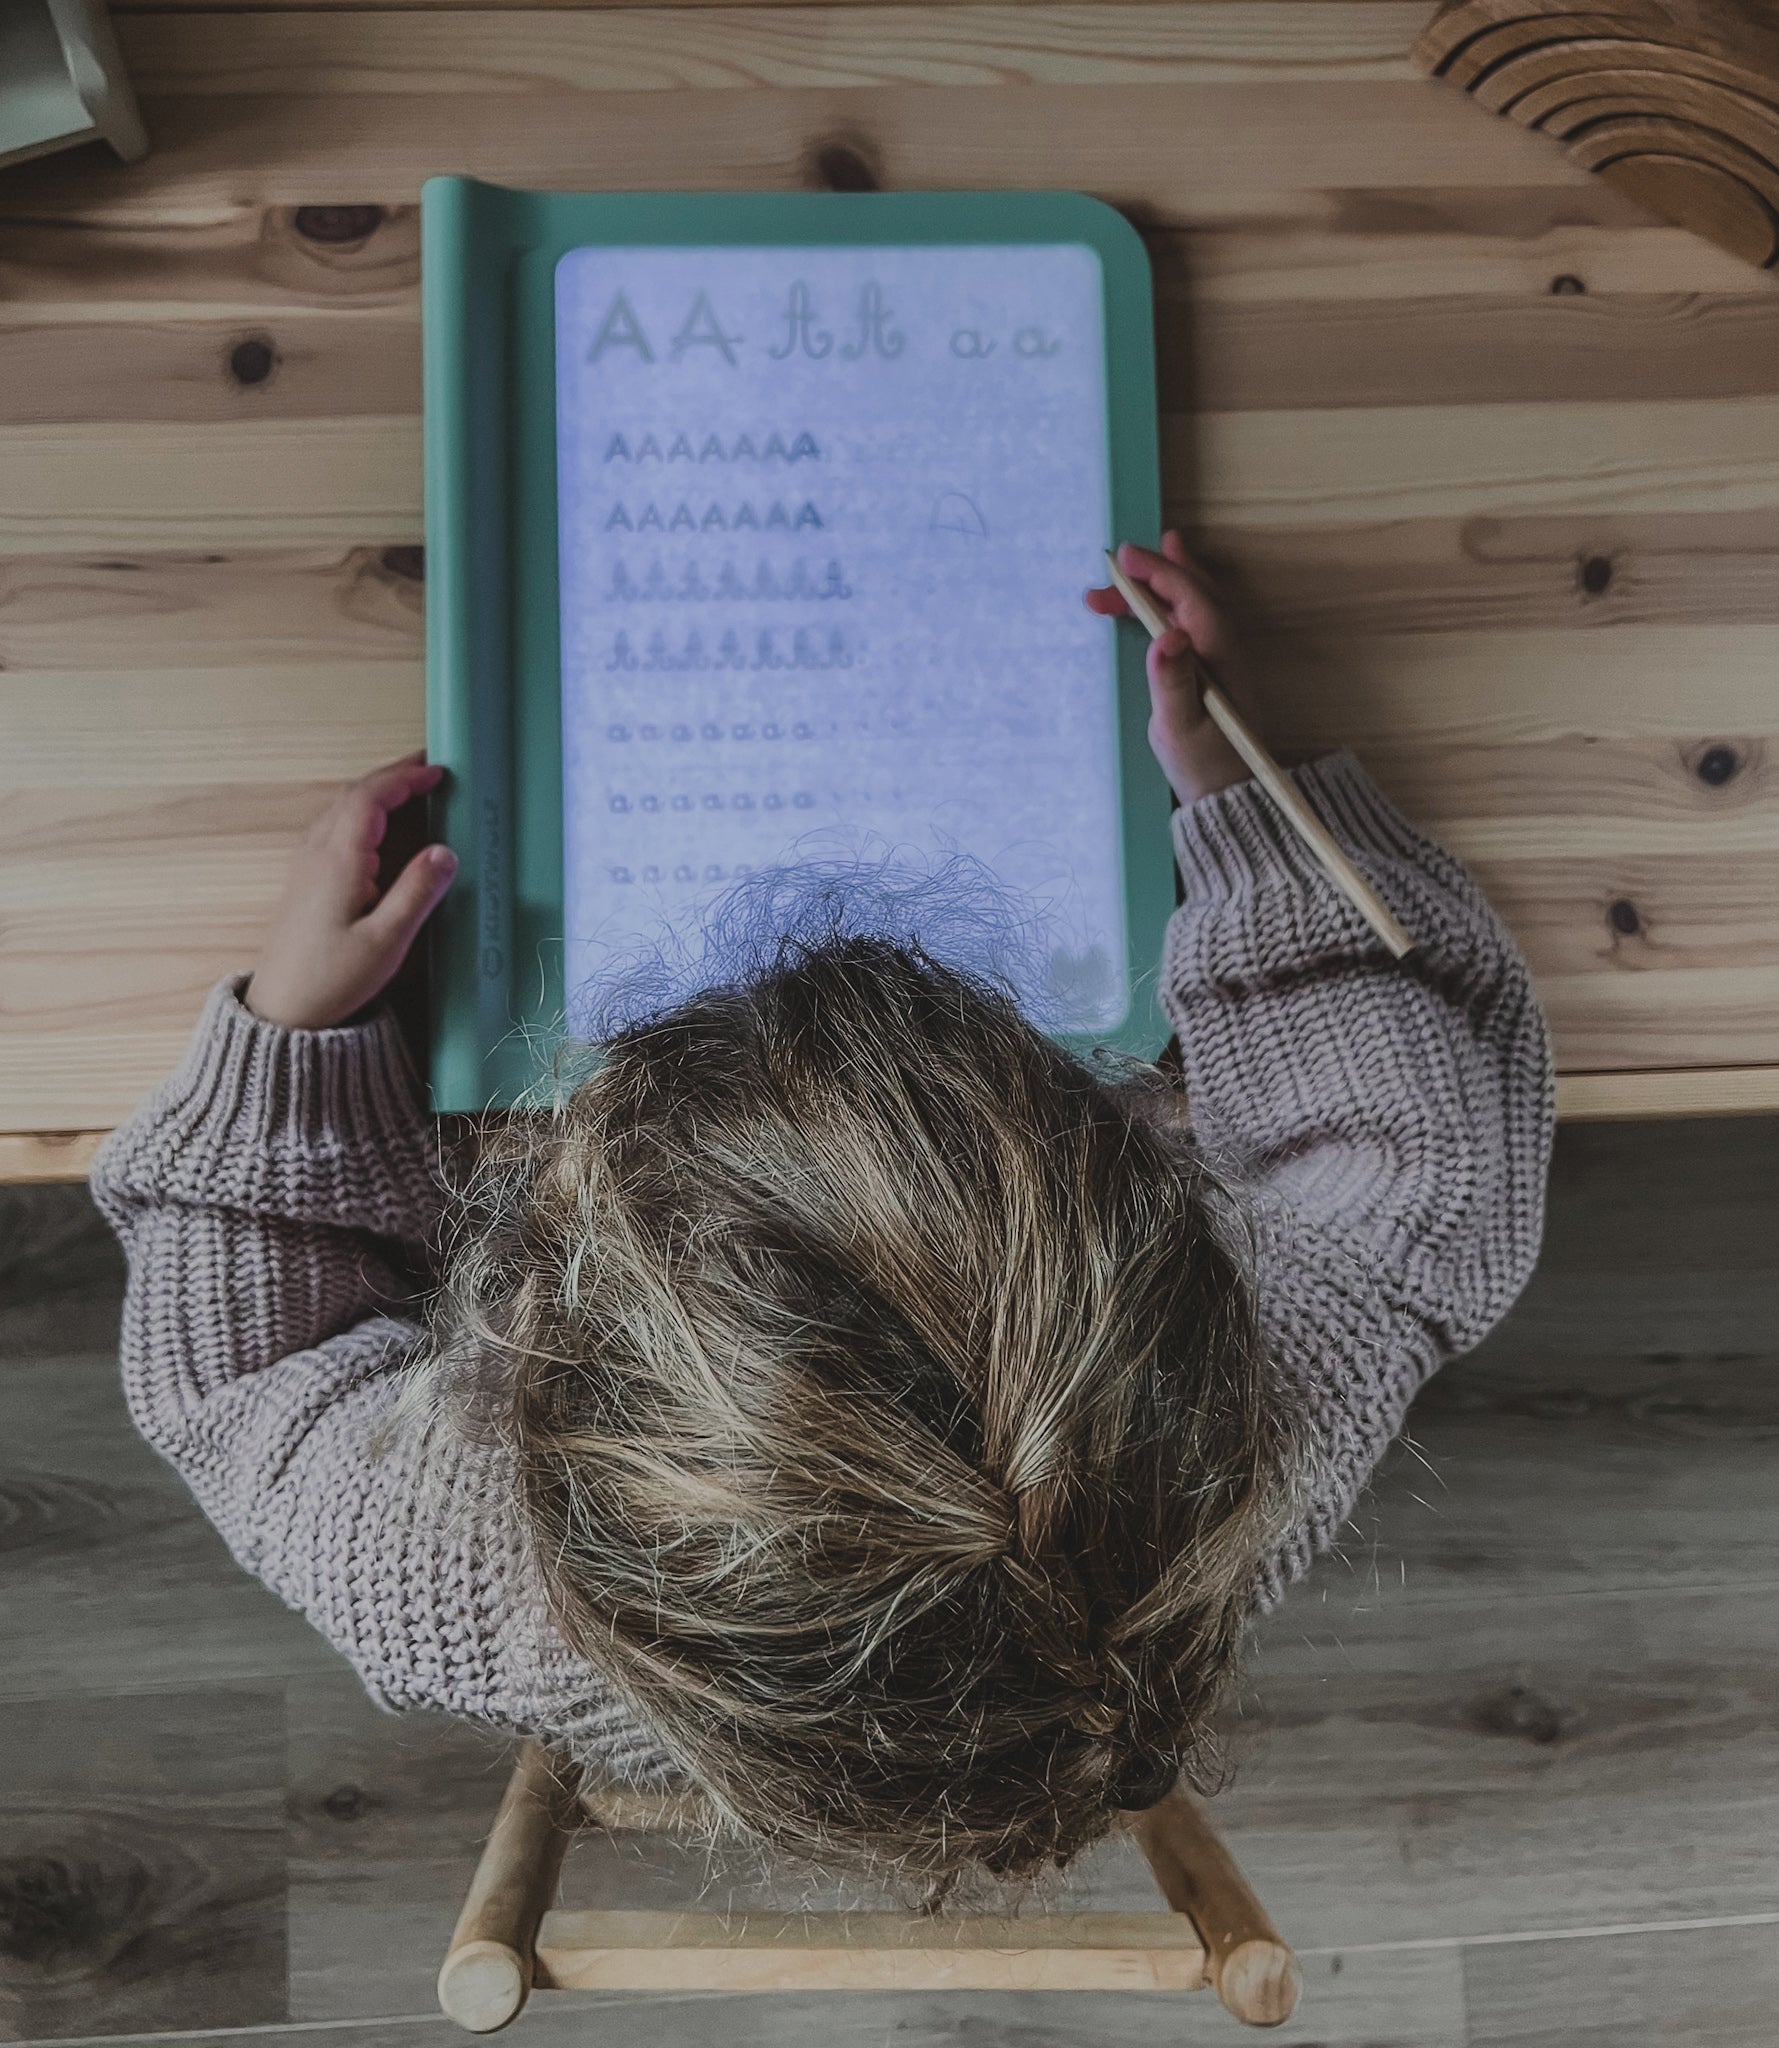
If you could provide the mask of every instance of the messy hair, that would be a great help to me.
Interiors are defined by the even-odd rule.
[[[994,980],[933,958],[917,940],[834,927],[785,935],[746,970],[614,1030],[593,1070],[548,1110],[489,1134],[439,1305],[434,1360],[448,1409],[507,1452],[554,1623],[574,1653],[625,1700],[729,1827],[815,1864],[860,1863],[942,1889],[964,1873],[1024,1878],[1065,1862],[1182,1775],[1202,1784],[1215,1770],[1213,1727],[1265,1557],[1287,1523],[1296,1448],[1290,1408],[1263,1354],[1236,1208],[1191,1142],[1168,1083],[1152,1069],[1085,1063],[1039,1032]]]

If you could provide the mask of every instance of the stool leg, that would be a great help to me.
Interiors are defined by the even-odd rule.
[[[490,2033],[508,2024],[524,2007],[533,1981],[535,1940],[542,1918],[553,1902],[564,1857],[580,1821],[579,1807],[549,1754],[535,1743],[527,1743],[518,1759],[475,1872],[438,1980],[439,2003],[444,2014],[469,2031]]]
[[[1298,1999],[1302,1981],[1297,1963],[1198,1802],[1181,1787],[1155,1807],[1133,1817],[1132,1827],[1167,1905],[1191,1919],[1205,1945],[1209,1978],[1222,2003],[1239,2021],[1260,2026],[1278,2025],[1290,2017]]]

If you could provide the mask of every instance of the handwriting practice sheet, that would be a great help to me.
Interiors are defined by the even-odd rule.
[[[814,860],[973,856],[999,877],[1044,933],[1021,993],[1054,1026],[1083,1033],[1116,1026],[1128,1008],[1113,628],[1082,605],[1109,536],[1103,289],[1098,254],[1076,243],[986,246],[574,248],[556,266],[557,446],[561,601],[565,984],[570,1014],[605,966],[667,928],[686,931],[712,900],[760,869]]]

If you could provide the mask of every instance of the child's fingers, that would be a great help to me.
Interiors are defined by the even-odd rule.
[[[340,834],[355,848],[378,847],[386,834],[389,814],[417,796],[435,787],[444,774],[441,767],[429,766],[418,753],[372,772],[344,790],[338,800],[337,821]]]
[[[1083,594],[1088,609],[1102,616],[1119,618],[1131,616],[1130,608],[1127,601],[1115,586],[1091,587]]]
[[[436,786],[443,773],[442,767],[428,765],[419,753],[376,770],[360,780],[354,792],[386,811],[396,808],[413,797]]]
[[[1127,543],[1120,551],[1120,567],[1147,584],[1162,601],[1174,624],[1184,629],[1201,650],[1214,656],[1222,634],[1221,615],[1211,594],[1190,567],[1159,554]],[[1179,547],[1178,535],[1168,537]]]
[[[404,953],[429,915],[449,889],[457,871],[456,857],[448,848],[435,844],[422,849],[404,866],[381,899],[361,920],[361,927],[380,944],[399,948]]]
[[[1161,710],[1167,704],[1185,703],[1188,708],[1196,708],[1201,702],[1200,667],[1191,637],[1183,630],[1174,628],[1151,643],[1147,655],[1147,669],[1155,708]]]

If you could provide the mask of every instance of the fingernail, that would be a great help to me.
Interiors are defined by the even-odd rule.
[[[430,849],[432,864],[442,872],[454,871],[457,866],[457,856],[448,846],[436,845]]]

